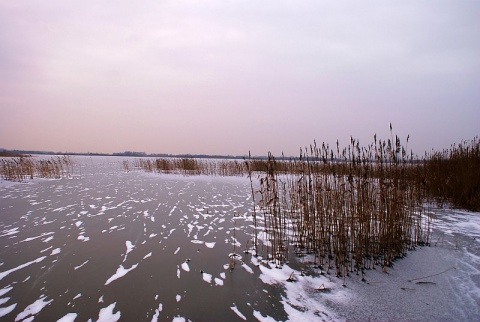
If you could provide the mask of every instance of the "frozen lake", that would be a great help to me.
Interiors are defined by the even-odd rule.
[[[54,180],[37,179],[29,183],[0,183],[0,318],[11,321],[117,321],[161,321],[184,320],[200,321],[285,320],[390,319],[401,320],[403,308],[415,312],[409,319],[426,310],[432,315],[417,316],[421,320],[458,318],[467,320],[478,316],[480,280],[480,222],[478,214],[451,212],[439,214],[436,236],[437,246],[422,248],[396,264],[390,273],[368,272],[366,276],[368,284],[353,276],[347,279],[347,287],[341,287],[342,281],[332,276],[299,276],[300,262],[294,259],[280,270],[269,263],[244,252],[252,235],[252,203],[249,180],[245,177],[184,176],[122,171],[122,157],[75,157],[76,164],[73,178]],[[421,284],[414,284],[410,279],[446,271]],[[424,305],[414,300],[427,295],[433,300]],[[285,282],[293,271],[298,280],[293,283]],[[443,259],[437,267],[430,265],[440,254]],[[231,253],[236,253],[234,270],[230,269]],[[314,291],[324,285],[329,292]],[[382,303],[377,309],[371,309],[373,303]],[[398,299],[408,302],[406,308]],[[391,294],[396,294],[394,300],[387,297]],[[427,264],[422,261],[431,258]]]

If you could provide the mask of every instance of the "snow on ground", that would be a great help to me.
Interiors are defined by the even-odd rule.
[[[35,315],[39,313],[42,309],[53,301],[54,300],[45,301],[46,297],[44,296],[37,300],[33,303],[29,305],[20,313],[19,313],[15,319],[15,321],[19,321],[24,319],[30,316],[31,315]]]
[[[128,269],[124,268],[123,265],[120,265],[115,274],[110,277],[105,283],[105,285],[107,285],[116,280],[124,276],[129,272],[136,268],[139,265],[137,264],[134,265]]]

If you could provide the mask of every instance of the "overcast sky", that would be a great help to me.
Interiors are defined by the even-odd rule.
[[[227,1],[117,1],[6,1],[0,0],[0,148],[87,152],[144,151],[148,153],[247,154],[263,155],[270,151],[275,154],[298,155],[299,148],[315,141],[347,144],[351,135],[366,144],[373,140],[373,135],[389,138],[389,122],[393,124],[394,132],[404,139],[410,134],[409,148],[422,155],[425,150],[449,148],[450,144],[480,135],[480,0],[310,1]]]

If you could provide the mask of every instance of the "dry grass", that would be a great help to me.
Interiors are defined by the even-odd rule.
[[[366,147],[360,146],[359,142],[352,138],[349,146],[342,149],[338,145],[334,150],[324,143],[319,148],[315,143],[301,152],[300,160],[294,160],[280,166],[273,156],[269,156],[264,174],[258,175],[259,187],[257,194],[259,198],[259,214],[264,220],[264,233],[267,241],[262,247],[268,258],[280,265],[288,259],[289,245],[294,245],[297,255],[313,254],[319,268],[328,273],[334,270],[336,275],[345,277],[351,272],[363,273],[365,269],[374,268],[379,265],[385,270],[397,259],[403,257],[407,250],[430,243],[431,219],[423,205],[425,194],[419,185],[411,184],[418,165],[401,144],[399,138],[395,136],[395,140],[377,141]],[[291,170],[284,172],[285,167]]]
[[[433,152],[425,157],[425,164],[423,168],[423,172],[418,176],[421,180],[418,184],[423,184],[428,193],[429,197],[432,198],[442,205],[447,201],[455,206],[475,211],[480,211],[480,142],[478,136],[470,141],[464,141],[457,145],[452,145],[450,149],[439,152]]]
[[[37,160],[30,156],[21,156],[23,157],[8,159],[4,159],[0,160],[0,177],[5,180],[10,181],[23,182],[31,180],[35,177],[48,178],[58,178],[71,176],[73,173],[73,168],[74,162],[70,156],[54,157],[44,160]]]

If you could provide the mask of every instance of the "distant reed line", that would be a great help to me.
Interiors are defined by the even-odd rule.
[[[0,177],[4,180],[18,182],[25,182],[34,179],[35,177],[46,178],[57,178],[68,177],[72,175],[74,164],[73,160],[70,156],[66,155],[64,156],[52,157],[48,159],[39,159],[29,156],[23,156],[16,158],[0,159]]]

